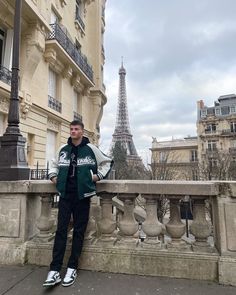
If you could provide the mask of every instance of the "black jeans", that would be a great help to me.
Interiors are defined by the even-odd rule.
[[[90,203],[90,198],[88,198],[81,200],[78,199],[77,195],[73,194],[69,194],[64,198],[60,198],[59,202],[58,211],[58,221],[56,234],[54,243],[53,252],[53,259],[50,265],[50,270],[60,271],[62,266],[66,247],[68,227],[72,213],[73,219],[73,235],[71,253],[67,266],[68,268],[78,269],[78,260],[80,256],[82,249],[84,237],[89,217]]]

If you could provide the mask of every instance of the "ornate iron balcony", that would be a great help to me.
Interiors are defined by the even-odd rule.
[[[93,80],[93,72],[92,67],[88,64],[87,59],[87,57],[81,54],[81,52],[77,49],[75,44],[71,41],[67,35],[60,26],[60,25],[56,23],[50,25],[53,31],[48,34],[47,40],[52,40],[54,39],[58,41],[58,42],[68,54],[84,73],[92,82]]]
[[[79,11],[78,9],[76,12],[75,20],[78,21],[78,22],[82,28],[84,31],[85,29],[85,25],[81,18]]]
[[[8,84],[9,85],[11,85],[11,78],[12,74],[10,70],[0,65],[0,80]]]
[[[49,95],[48,96],[48,106],[53,109],[56,110],[56,111],[61,113],[62,106],[61,102],[57,100]]]
[[[82,122],[82,115],[76,112],[74,112],[74,120],[77,120]]]

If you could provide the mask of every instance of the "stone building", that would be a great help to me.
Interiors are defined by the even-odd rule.
[[[69,129],[69,123],[74,119],[82,119],[85,125],[85,133],[93,143],[97,144],[99,139],[99,126],[104,106],[107,100],[103,80],[103,68],[105,60],[103,42],[103,38],[105,27],[105,0],[50,0],[46,1],[36,0],[22,0],[22,21],[20,50],[20,127],[22,134],[27,140],[26,152],[28,163],[31,168],[35,167],[37,162],[41,168],[45,167],[59,146],[67,141]],[[13,31],[14,5],[15,1],[3,0],[0,4],[0,135],[2,135],[7,125],[7,114],[9,106]]]
[[[152,175],[153,179],[170,180],[198,180],[198,150],[197,137],[187,137],[183,139],[173,139],[169,141],[162,141],[158,142],[155,137],[153,139],[151,151],[151,165]]]
[[[198,101],[198,114],[197,123],[198,145],[200,167],[202,178],[207,179],[230,179],[235,178],[234,171],[236,170],[233,168],[236,157],[236,94],[226,95],[220,96],[213,106],[209,107],[205,105],[203,100]]]

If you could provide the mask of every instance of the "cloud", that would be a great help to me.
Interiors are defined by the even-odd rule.
[[[121,56],[124,56],[124,65],[127,71],[126,80],[129,117],[131,130],[137,150],[142,154],[151,147],[152,135],[160,140],[183,137],[189,135],[196,135],[196,120],[197,116],[196,101],[202,98],[208,106],[213,105],[215,100],[222,94],[235,93],[236,77],[236,23],[235,19],[236,1],[232,0],[202,0],[198,1],[192,0],[152,0],[135,2],[130,0],[107,0],[105,43],[106,60],[104,81],[106,85],[108,101],[104,109],[104,114],[101,124],[101,146],[107,150],[110,145],[115,126],[118,97],[119,77],[118,72],[121,62]]]

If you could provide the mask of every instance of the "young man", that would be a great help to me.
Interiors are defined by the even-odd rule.
[[[67,144],[61,147],[58,152],[55,159],[52,160],[52,166],[49,172],[49,177],[52,182],[55,183],[60,196],[58,208],[58,222],[53,251],[53,257],[47,279],[42,286],[53,286],[61,282],[60,272],[62,265],[66,247],[68,226],[70,221],[71,215],[73,216],[73,234],[71,254],[67,266],[67,271],[62,284],[64,286],[69,286],[74,283],[77,275],[78,262],[82,249],[84,237],[89,217],[90,199],[96,192],[95,183],[100,180],[106,177],[111,168],[112,160],[101,152],[97,147],[89,143],[88,137],[84,137],[84,126],[82,122],[78,121],[72,121],[70,125],[70,136]]]

